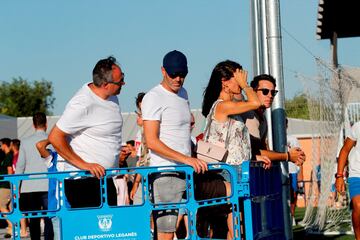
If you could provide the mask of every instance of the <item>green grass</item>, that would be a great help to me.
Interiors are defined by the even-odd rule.
[[[317,235],[313,235],[307,234],[305,230],[302,226],[298,225],[297,225],[293,227],[293,234],[294,240],[316,240],[320,239],[333,240],[352,240],[354,239],[354,235],[345,235],[329,236]],[[300,222],[302,220],[305,213],[305,208],[296,208],[295,212],[295,216],[296,222]]]

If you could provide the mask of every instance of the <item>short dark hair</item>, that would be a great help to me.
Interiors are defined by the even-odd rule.
[[[131,146],[135,146],[135,141],[134,140],[130,140],[126,142],[126,144],[130,144]]]
[[[12,139],[11,142],[13,146],[17,149],[19,149],[20,145],[20,140],[18,139]]]
[[[139,110],[140,109],[140,105],[142,101],[144,96],[145,96],[145,93],[144,92],[140,92],[140,94],[139,92],[136,98],[135,97],[136,102],[136,106]]]
[[[255,76],[251,82],[250,84],[253,89],[256,89],[258,87],[259,83],[259,81],[264,80],[269,81],[274,84],[274,87],[276,87],[276,81],[274,77],[268,74],[261,74],[256,76]]]
[[[109,56],[108,58],[99,60],[95,66],[92,73],[93,75],[93,82],[95,86],[99,87],[104,83],[113,81],[112,76],[112,67],[115,65],[117,65],[116,60],[116,58]]]
[[[41,112],[38,112],[33,115],[33,123],[35,128],[42,128],[46,126],[47,120],[45,113]]]
[[[4,144],[8,147],[10,147],[11,139],[9,138],[3,138],[0,140],[2,145],[3,144]]]

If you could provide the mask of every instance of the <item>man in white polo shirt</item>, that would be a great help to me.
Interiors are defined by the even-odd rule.
[[[207,165],[204,161],[191,157],[191,142],[190,129],[191,117],[189,104],[186,90],[182,87],[186,76],[188,72],[187,64],[187,60],[184,54],[175,50],[166,54],[163,60],[163,67],[161,68],[163,79],[161,83],[149,91],[142,100],[142,114],[145,137],[148,148],[151,149],[150,166],[167,166],[181,164],[186,164],[192,166],[196,172],[203,172],[207,170]],[[173,172],[169,172],[164,174],[160,174],[155,178],[153,183],[154,189],[154,199],[155,203],[180,202],[186,187],[184,179],[178,174]],[[178,212],[158,211],[153,214],[157,232],[157,238],[162,240],[173,239],[177,220]]]
[[[124,74],[113,57],[109,57],[98,61],[93,70],[93,82],[85,84],[68,103],[63,114],[52,130],[49,136],[49,140],[56,150],[67,162],[65,167],[65,171],[72,170],[88,170],[94,177],[69,180],[65,181],[65,193],[71,207],[88,207],[99,206],[101,202],[99,178],[103,177],[107,168],[117,167],[118,160],[121,144],[122,121],[121,111],[117,96],[124,84]],[[108,200],[110,205],[116,205],[116,192],[113,181],[108,180]]]

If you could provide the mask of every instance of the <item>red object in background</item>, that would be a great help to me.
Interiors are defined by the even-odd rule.
[[[200,141],[198,140],[203,140],[204,136],[204,135],[205,134],[201,133],[197,136],[196,137],[196,142]]]

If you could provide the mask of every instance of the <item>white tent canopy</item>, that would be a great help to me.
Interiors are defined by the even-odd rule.
[[[34,133],[34,130],[32,121],[32,117],[21,117],[17,118],[11,117],[4,115],[0,115],[0,138],[6,137],[22,139]],[[122,134],[122,141],[125,142],[129,140],[134,140],[139,129],[136,123],[136,114],[131,112],[132,113],[122,113],[123,119],[124,120]],[[202,115],[200,110],[192,110],[195,117],[196,126],[192,133],[195,137],[201,132],[204,127],[204,119]],[[48,116],[47,119],[48,123],[48,127],[47,132],[49,133],[58,120],[60,116]]]
[[[0,114],[0,138],[6,138],[4,137],[10,138],[12,139],[17,137],[17,118],[12,117],[5,115]]]

